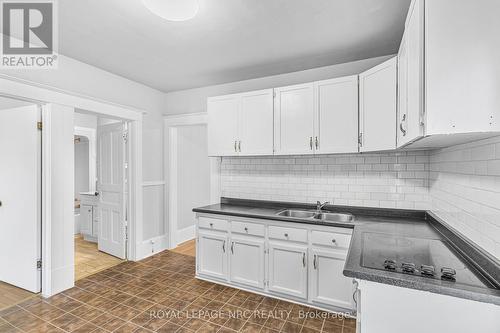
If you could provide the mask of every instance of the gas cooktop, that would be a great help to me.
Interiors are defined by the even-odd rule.
[[[388,234],[367,232],[363,233],[362,242],[363,251],[361,259],[361,266],[368,268],[383,270],[397,274],[407,274],[430,279],[436,279],[453,283],[485,288],[492,288],[493,286],[478,273],[471,271],[458,254],[451,249],[449,244],[445,240],[417,238],[397,236]]]

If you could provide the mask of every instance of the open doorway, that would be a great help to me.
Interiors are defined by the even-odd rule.
[[[127,259],[126,246],[128,198],[127,183],[127,162],[128,158],[127,133],[127,123],[119,119],[111,119],[76,109],[74,121],[74,159],[75,163],[74,174],[75,187],[74,192],[75,214],[74,222],[75,238],[75,281],[116,265]]]
[[[32,297],[41,291],[41,271],[38,264],[41,257],[41,132],[39,128],[39,123],[41,119],[40,105],[24,101],[0,96],[0,148],[1,153],[0,166],[0,310],[21,302],[28,298]]]

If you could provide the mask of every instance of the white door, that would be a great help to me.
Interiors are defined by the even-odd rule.
[[[231,238],[230,247],[230,278],[231,282],[262,289],[264,288],[264,239],[258,240],[239,238]]]
[[[397,89],[397,58],[394,57],[379,65],[364,72],[359,75],[360,101],[360,152],[370,151],[389,150],[395,149],[396,145]]]
[[[98,249],[102,251],[125,260],[126,252],[126,235],[125,206],[125,197],[124,193],[125,185],[125,149],[124,124],[120,122],[98,127],[97,147],[98,181],[98,187],[99,199],[97,213],[97,219],[100,223],[98,235]]]
[[[198,273],[204,275],[226,280],[227,278],[227,236],[225,235],[211,233],[199,231],[198,235],[197,252],[197,265]]]
[[[298,85],[276,88],[275,93],[274,123],[275,129],[275,150],[276,154],[314,154],[314,113],[313,90],[313,83],[307,83]]]
[[[292,296],[303,299],[307,298],[307,247],[279,243],[269,242],[269,291]]]
[[[353,279],[345,277],[343,273],[346,257],[346,253],[342,252],[327,251],[313,248],[311,252],[310,278],[311,276],[310,286],[311,298],[313,302],[333,306],[349,309],[353,309],[353,291],[354,293]]]
[[[225,96],[209,98],[207,103],[208,121],[208,150],[209,156],[229,156],[238,155],[238,117],[240,105],[240,95],[229,95]]]
[[[239,128],[238,149],[239,155],[273,155],[273,89],[267,89],[266,90],[254,91],[241,94],[241,104],[239,120]]]
[[[37,123],[40,119],[40,112],[37,105],[0,110],[0,237],[0,281],[34,292],[41,292],[41,271],[37,269],[37,262],[41,257],[41,132],[37,128]]]
[[[316,134],[314,139],[315,149],[316,153],[324,154],[329,153],[349,153],[358,152],[358,75],[315,82],[315,95],[317,118]]]

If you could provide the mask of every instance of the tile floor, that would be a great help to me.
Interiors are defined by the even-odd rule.
[[[78,281],[76,287],[48,299],[34,298],[7,309],[0,311],[0,332],[139,332],[191,332],[204,333],[208,332],[231,333],[237,332],[288,333],[317,333],[321,332],[344,333],[355,333],[355,321],[290,303],[194,279],[195,257],[165,251],[139,262],[125,262]],[[304,313],[308,313],[311,318],[300,317]]]
[[[14,305],[23,301],[29,298],[36,296],[36,294],[30,292],[3,282],[0,282],[0,310],[10,306]]]
[[[124,261],[123,260],[99,251],[96,243],[85,241],[81,235],[75,236],[75,282],[85,277],[114,266]]]
[[[196,247],[195,249],[196,244],[194,239],[182,243],[172,250],[172,252],[188,255],[194,257],[196,254]]]

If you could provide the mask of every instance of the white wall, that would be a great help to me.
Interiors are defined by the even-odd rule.
[[[97,116],[88,114],[79,113],[75,112],[74,115],[74,126],[76,127],[80,127],[96,129],[98,120]]]
[[[247,80],[218,85],[209,86],[200,88],[167,93],[164,100],[164,114],[176,114],[189,113],[206,112],[206,101],[207,97],[262,89],[271,88],[320,80],[349,75],[358,74],[363,71],[383,62],[392,56],[382,56],[343,64],[321,67],[313,69]]]
[[[195,215],[192,211],[192,208],[210,204],[210,168],[208,155],[207,136],[207,127],[203,125],[194,125],[192,126],[182,126],[178,128],[178,194],[178,220],[177,224],[178,230],[192,228],[193,234],[194,237],[194,231]],[[178,242],[186,241],[189,236],[178,237]]]
[[[496,257],[500,259],[500,137],[493,138],[447,148],[432,153],[430,157],[430,194],[432,202],[432,209],[439,216],[456,229]]]

